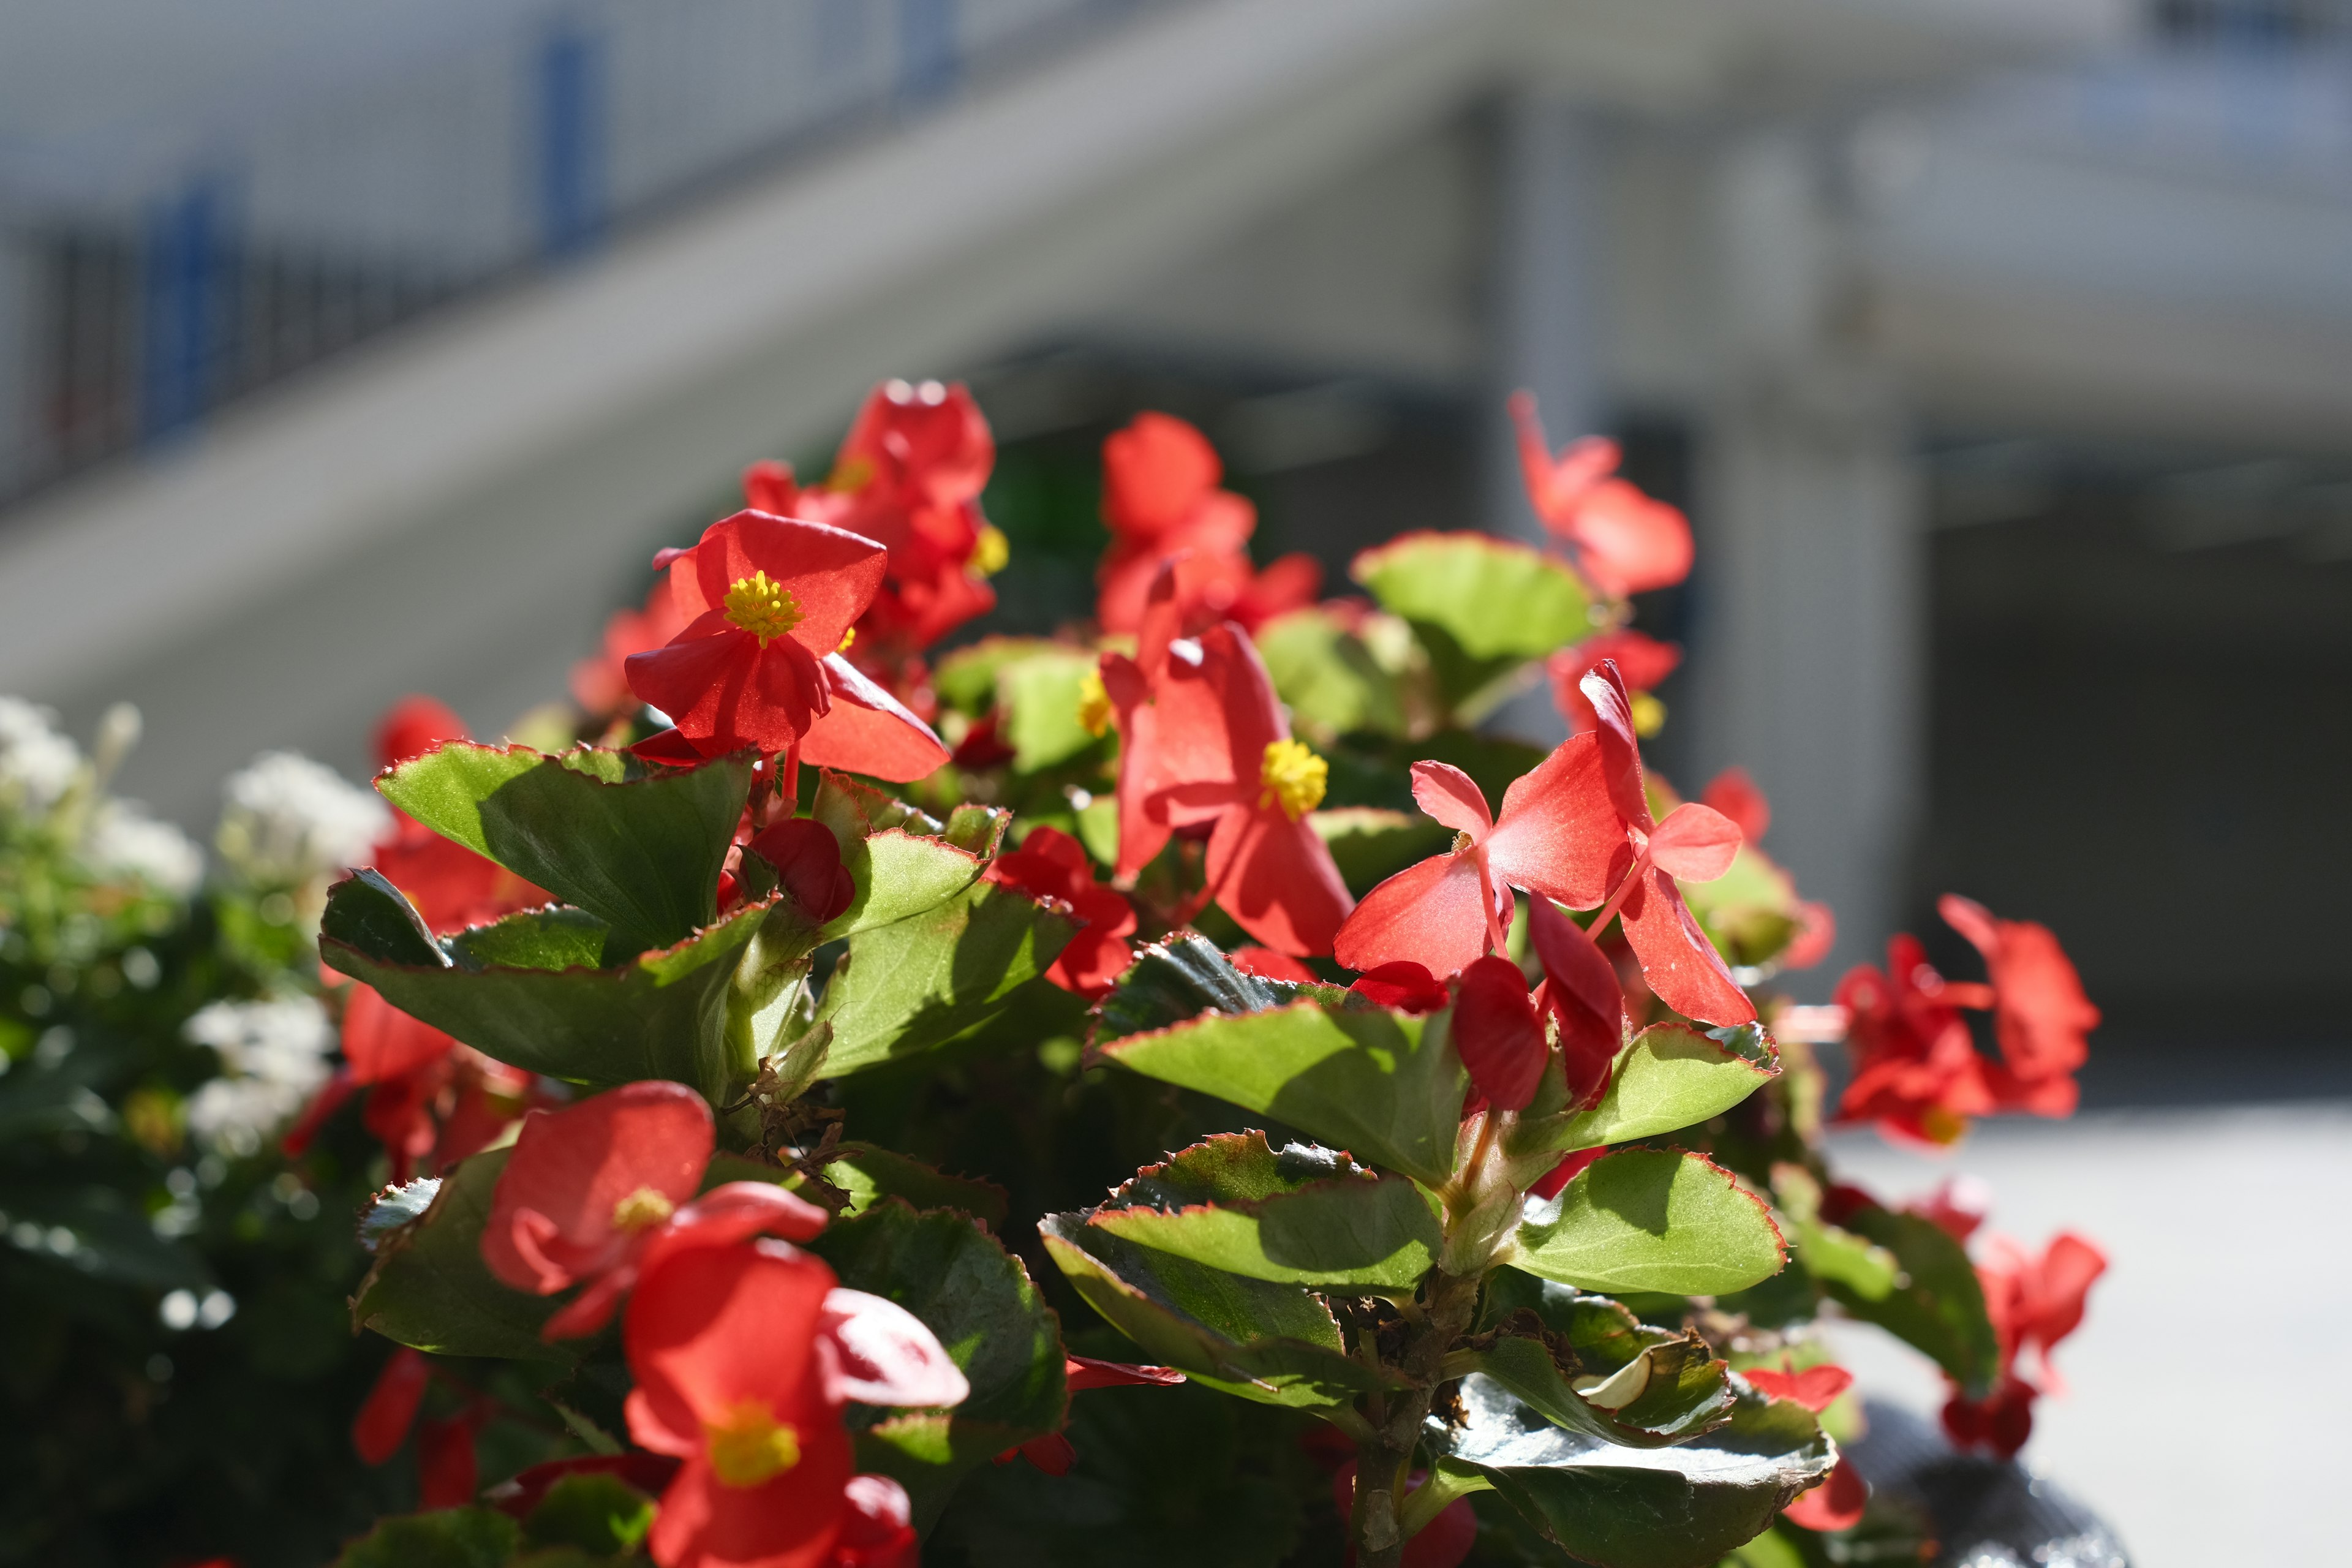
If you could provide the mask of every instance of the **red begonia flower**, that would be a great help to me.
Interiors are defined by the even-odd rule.
[[[1840,983],[1835,998],[1848,1015],[1846,1044],[1853,1072],[1841,1098],[1836,1119],[1842,1121],[1873,1121],[1889,1133],[1937,1146],[1948,1145],[1962,1136],[1971,1117],[1990,1113],[1997,1106],[1980,1058],[1943,978],[1927,963],[1924,947],[1909,934],[1898,934],[1889,942],[1886,971],[1859,965]]]
[[[1557,1165],[1529,1187],[1529,1195],[1545,1200],[1556,1197],[1574,1177],[1608,1152],[1606,1145],[1570,1152],[1562,1157]]]
[[[1426,1014],[1446,1006],[1451,999],[1445,986],[1423,965],[1409,961],[1396,961],[1376,966],[1360,974],[1349,989],[1379,1005],[1415,1015]]]
[[[1990,1214],[1992,1196],[1990,1186],[1980,1178],[1962,1173],[1948,1179],[1925,1199],[1907,1205],[1909,1211],[1929,1220],[1955,1239],[1966,1243]]]
[[[831,767],[895,782],[908,782],[927,776],[949,761],[951,754],[933,731],[895,697],[837,653],[820,660],[819,670],[831,707],[813,721],[794,762]],[[677,728],[657,732],[627,748],[645,760],[672,766],[697,766],[707,755]]]
[[[1115,652],[1103,655],[1100,672],[1121,728],[1119,874],[1130,877],[1150,861],[1177,828],[1209,827],[1206,871],[1209,895],[1247,932],[1264,945],[1295,957],[1328,952],[1352,903],[1328,848],[1306,816],[1323,797],[1328,764],[1289,735],[1287,718],[1252,643],[1233,625],[1214,626],[1196,641],[1175,640],[1174,572],[1163,565],[1155,583],[1134,659]]]
[[[1123,896],[1095,879],[1093,864],[1084,847],[1072,837],[1048,826],[1031,829],[1017,849],[1000,855],[988,869],[989,880],[1018,889],[1036,898],[1060,900],[1085,923],[1047,972],[1046,979],[1061,988],[1089,998],[1106,994],[1132,962],[1132,948],[1124,939],[1137,928],[1135,912]]]
[[[427,1510],[464,1507],[472,1503],[478,1489],[478,1463],[475,1441],[482,1419],[478,1413],[470,1409],[456,1416],[424,1423],[418,1432],[418,1468],[421,1506]]]
[[[368,1465],[383,1465],[397,1451],[414,1424],[431,1378],[430,1364],[423,1352],[404,1347],[396,1350],[383,1366],[354,1419],[351,1434],[355,1452]]]
[[[1173,1386],[1187,1382],[1184,1373],[1164,1366],[1118,1363],[1066,1354],[1066,1388],[1069,1396],[1091,1389],[1114,1386]],[[996,1455],[993,1462],[1003,1466],[1020,1457],[1044,1473],[1057,1478],[1067,1474],[1076,1462],[1077,1451],[1064,1434],[1058,1431],[1034,1437]]]
[[[561,1110],[530,1113],[498,1183],[480,1246],[490,1273],[513,1288],[547,1296],[585,1280],[590,1288],[550,1320],[543,1331],[551,1339],[592,1332],[608,1320],[619,1300],[662,1256],[695,1246],[735,1241],[763,1231],[804,1240],[824,1227],[826,1211],[768,1182],[731,1182],[692,1202],[714,1148],[714,1124],[707,1103],[685,1085],[648,1079],[620,1086]]]
[[[1613,848],[1610,873],[1616,888],[1591,925],[1596,934],[1605,930],[1612,909],[1620,912],[1625,937],[1652,991],[1669,1006],[1693,1019],[1719,1026],[1740,1026],[1755,1020],[1755,1009],[1687,909],[1675,880],[1710,880],[1727,870],[1740,844],[1739,829],[1719,813],[1696,802],[1678,805],[1661,823],[1651,818],[1628,696],[1613,664],[1605,662],[1581,682],[1599,722],[1595,733],[1607,795],[1620,820],[1623,841]]]
[[[2096,1246],[2074,1233],[2062,1232],[2051,1240],[2038,1258],[2002,1237],[1992,1238],[1987,1258],[1976,1269],[1986,1298],[1987,1310],[2003,1346],[2005,1365],[2011,1365],[2029,1348],[2036,1352],[2043,1379],[2056,1390],[2059,1382],[2049,1357],[2056,1346],[2079,1326],[2084,1314],[2088,1290],[2107,1267],[2107,1258]]]
[[[829,827],[812,818],[793,817],[771,824],[745,843],[745,851],[760,857],[774,869],[781,888],[815,925],[823,926],[846,910],[856,896],[854,879],[843,863],[839,842]]]
[[[970,1387],[927,1327],[891,1302],[838,1287],[825,1264],[781,1242],[684,1247],[651,1262],[628,1311],[623,1341],[636,1385],[625,1404],[632,1436],[641,1446],[685,1461],[664,1495],[649,1544],[661,1568],[830,1568],[906,1562],[904,1496],[852,1477],[848,1438],[840,1415],[846,1401],[923,1408],[958,1404]]]
[[[963,384],[892,380],[873,389],[836,456],[835,469],[821,490],[802,495],[803,508],[820,496],[824,504],[792,515],[812,516],[883,542],[889,552],[889,574],[866,620],[874,642],[912,651],[928,646],[954,626],[993,607],[996,596],[984,578],[1004,562],[1005,540],[983,519],[978,503],[996,456],[992,434],[976,403]]]
[[[1755,1389],[1771,1398],[1793,1400],[1816,1415],[1827,1410],[1853,1383],[1853,1375],[1841,1366],[1824,1363],[1797,1371],[1784,1361],[1784,1370],[1757,1368],[1745,1371],[1742,1375]]]
[[[1452,1018],[1452,1039],[1475,1089],[1491,1104],[1510,1111],[1524,1109],[1533,1099],[1549,1056],[1544,1031],[1519,968],[1506,956],[1486,956],[1475,960],[1461,971]]]
[[[1841,1458],[1825,1479],[1814,1485],[1780,1510],[1783,1517],[1804,1529],[1822,1532],[1832,1532],[1851,1529],[1863,1519],[1871,1489],[1849,1461]]]
[[[1997,919],[1979,903],[1948,894],[1937,904],[1942,917],[1982,952],[1989,967],[1995,1034],[2004,1059],[1996,1079],[1996,1094],[2005,1106],[2052,1116],[2066,1116],[2074,1110],[2080,1094],[2072,1076],[2088,1058],[2087,1032],[2098,1026],[2102,1015],[2083,992],[2077,973],[2050,930],[2037,923]]]
[[[1339,936],[1334,954],[1347,968],[1367,971],[1397,960],[1414,962],[1440,976],[1460,971],[1486,952],[1502,948],[1512,908],[1508,889],[1516,886],[1581,909],[1601,903],[1607,893],[1610,861],[1623,836],[1601,784],[1599,742],[1588,734],[1572,737],[1506,791],[1500,818],[1490,817],[1484,795],[1468,775],[1450,764],[1428,760],[1412,764],[1413,793],[1423,812],[1457,832],[1454,847],[1391,877],[1369,892]]]
[[[1738,827],[1744,840],[1752,844],[1760,840],[1768,830],[1771,817],[1769,802],[1745,769],[1735,765],[1723,771],[1704,788],[1699,798],[1701,802],[1727,818]]]
[[[1571,1104],[1582,1109],[1597,1105],[1606,1089],[1616,1057],[1625,1042],[1624,996],[1614,966],[1584,930],[1560,913],[1549,900],[1539,895],[1530,899],[1530,937],[1546,975],[1538,991],[1537,1005],[1555,1020]]]
[[[1827,903],[1816,900],[1799,900],[1793,909],[1799,928],[1780,958],[1781,968],[1793,971],[1811,967],[1827,958],[1836,946],[1837,927],[1832,910]]]
[[[1402,1568],[1457,1568],[1474,1548],[1477,1532],[1476,1519],[1465,1497],[1451,1503],[1404,1544],[1401,1559]],[[1356,1461],[1351,1457],[1338,1468],[1332,1478],[1332,1503],[1343,1524],[1352,1514],[1355,1494]],[[1425,1470],[1415,1469],[1408,1476],[1405,1496],[1418,1490],[1429,1477]],[[1355,1561],[1353,1542],[1349,1545],[1343,1561],[1351,1566]]]
[[[1531,394],[1514,393],[1508,406],[1517,427],[1521,461],[1530,500],[1544,526],[1569,550],[1574,564],[1598,592],[1615,597],[1681,583],[1690,572],[1694,551],[1689,523],[1679,510],[1647,496],[1629,481],[1614,476],[1622,454],[1614,440],[1587,437],[1552,456]]]
[[[1973,1401],[1955,1392],[1941,1411],[1941,1421],[1948,1436],[1957,1447],[1987,1449],[2002,1459],[2012,1458],[2030,1437],[2032,1423],[2032,1406],[2039,1393],[2032,1385],[2015,1376],[2004,1376],[1987,1398]]]
[[[1644,717],[1638,708],[1644,695],[1662,682],[1679,666],[1683,656],[1680,645],[1658,640],[1629,628],[1611,631],[1592,637],[1552,654],[1547,662],[1556,706],[1568,721],[1571,732],[1590,731],[1598,725],[1591,703],[1580,686],[1583,677],[1605,659],[1614,661],[1637,705],[1636,721]],[[1652,700],[1651,714],[1662,720],[1664,709]],[[1640,725],[1645,733],[1656,727],[1652,723]]]
[[[642,700],[670,716],[684,738],[704,755],[719,755],[749,747],[772,754],[795,748],[834,701],[820,662],[839,647],[852,626],[873,600],[887,568],[887,552],[875,541],[827,525],[742,511],[710,526],[695,546],[670,558],[672,596],[689,624],[663,648],[629,657],[625,667],[630,686]]]
[[[1226,957],[1236,970],[1257,977],[1297,984],[1316,984],[1319,979],[1311,969],[1296,959],[1260,946],[1244,945],[1232,950]]]
[[[829,1568],[919,1568],[919,1538],[911,1521],[911,1502],[902,1485],[891,1478],[872,1473],[852,1476],[843,1489],[846,1510]]]
[[[371,986],[354,982],[348,991],[341,1029],[341,1044],[354,1084],[377,1085],[410,1074],[454,1050],[457,1043],[452,1037],[397,1009]]]
[[[1257,521],[1252,502],[1220,487],[1223,463],[1199,429],[1165,413],[1147,412],[1105,440],[1103,518],[1114,539],[1097,573],[1097,619],[1107,632],[1131,632],[1139,627],[1156,577],[1164,563],[1175,563],[1175,599],[1182,626],[1198,629],[1228,618],[1253,631],[1273,616],[1313,603],[1322,576],[1320,564],[1306,554],[1286,555],[1259,574],[1251,563],[1246,546]]]

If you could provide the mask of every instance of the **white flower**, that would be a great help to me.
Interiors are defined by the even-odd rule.
[[[56,713],[15,697],[0,696],[0,799],[35,816],[46,813],[64,793],[82,763],[76,743],[58,730]]]
[[[224,857],[250,880],[263,884],[299,886],[368,861],[391,824],[390,813],[372,793],[352,785],[324,766],[293,752],[267,752],[226,782],[226,804],[215,842]]]
[[[311,997],[297,996],[257,1002],[214,1002],[189,1018],[184,1032],[190,1040],[216,1050],[226,1075],[205,1084],[187,1104],[188,1126],[200,1139],[234,1153],[253,1153],[264,1137],[292,1118],[331,1075],[327,1056],[334,1045],[335,1034],[323,1008]]]
[[[100,876],[139,879],[154,890],[177,900],[191,895],[203,878],[203,852],[177,826],[150,817],[135,802],[110,800],[100,804],[81,850],[82,860]]]

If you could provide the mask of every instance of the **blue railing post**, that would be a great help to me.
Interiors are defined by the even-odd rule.
[[[604,232],[607,216],[606,142],[607,113],[604,46],[600,37],[574,26],[562,26],[544,37],[537,54],[534,72],[537,105],[539,229],[543,254],[561,257],[593,247]]]
[[[956,0],[899,0],[899,99],[904,105],[919,106],[942,97],[955,86],[960,66],[960,46]]]
[[[141,250],[140,377],[139,427],[142,440],[157,438],[193,425],[204,413],[215,380],[215,363],[231,341],[228,290],[222,285],[232,277],[226,204],[218,182],[200,178],[151,205],[143,216]]]

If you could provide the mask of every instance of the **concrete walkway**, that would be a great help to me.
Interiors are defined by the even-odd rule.
[[[1956,1172],[1991,1183],[1995,1202],[1989,1226],[2038,1248],[2054,1230],[2073,1228],[2102,1245],[2112,1265],[2092,1293],[2086,1321],[2055,1357],[2070,1388],[2064,1397],[2042,1400],[2025,1460],[2108,1518],[2141,1568],[2257,1568],[2351,1561],[2343,1515],[2352,1443],[2352,1100],[2199,1109],[2108,1110],[2054,1124],[2019,1118],[1982,1124],[1951,1157],[1916,1155],[1863,1131],[1833,1138],[1831,1157],[1843,1173],[1891,1201],[1925,1193]],[[1881,1396],[1931,1415],[1944,1399],[1941,1379],[1924,1360],[1874,1330],[1853,1324],[1838,1331],[1839,1351],[1860,1379]]]

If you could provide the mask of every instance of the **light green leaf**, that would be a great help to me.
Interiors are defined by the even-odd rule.
[[[559,1304],[555,1298],[534,1296],[512,1289],[494,1278],[481,1259],[479,1242],[496,1185],[511,1151],[503,1148],[473,1155],[447,1173],[424,1217],[386,1234],[377,1246],[375,1260],[352,1301],[354,1327],[373,1330],[400,1343],[436,1354],[493,1357],[568,1364],[576,1358],[569,1348],[542,1341],[539,1331]]]
[[[935,1047],[991,1019],[1006,1005],[1022,984],[1045,972],[1076,932],[1076,921],[1015,889],[979,881],[923,913],[854,935],[819,1004],[815,1022],[832,1026],[834,1038],[820,1076],[837,1078]]]
[[[1299,1001],[1265,1011],[1236,1015],[1211,1014],[1150,1033],[1128,1036],[1101,1047],[1104,1058],[1141,1074],[1203,1092],[1274,1117],[1360,1158],[1437,1186],[1448,1178],[1467,1079],[1441,1024],[1389,1013],[1349,995],[1344,1002]]]
[[[1056,644],[1002,665],[997,671],[998,702],[1008,711],[1003,734],[1014,750],[1013,766],[1016,772],[1032,773],[1074,758],[1097,744],[1100,738],[1086,730],[1078,718],[1086,679],[1097,670],[1097,657],[1083,649]]]
[[[974,719],[987,715],[999,700],[999,675],[1005,667],[1038,656],[1069,653],[1069,645],[1044,637],[990,637],[949,653],[935,663],[931,682],[942,703]]]
[[[1130,1243],[1087,1226],[1083,1215],[1051,1215],[1040,1221],[1039,1232],[1048,1252],[1085,1300],[1156,1361],[1178,1367],[1213,1386],[1263,1403],[1310,1409],[1349,1405],[1359,1394],[1381,1386],[1376,1374],[1347,1355],[1340,1332],[1328,1310],[1303,1287],[1250,1279]]]
[[[1358,555],[1350,573],[1387,609],[1412,625],[1448,704],[1466,718],[1490,703],[1506,679],[1522,666],[1591,633],[1598,622],[1583,585],[1566,565],[1523,544],[1479,533],[1415,532]]]
[[[748,752],[685,769],[656,766],[618,752],[586,750],[552,757],[524,748],[499,748],[453,742],[394,767],[377,783],[386,799],[437,831],[601,919],[635,948],[668,946],[713,920],[719,873],[750,788],[752,757]]]
[[[1328,609],[1310,605],[1277,617],[1259,628],[1254,639],[1278,694],[1290,710],[1294,726],[1324,741],[1358,731],[1401,733],[1405,724],[1403,700],[1397,674],[1383,667],[1365,642]]]
[[[2000,1343],[1988,1316],[1978,1276],[1962,1246],[1929,1218],[1868,1204],[1841,1215],[1842,1229],[1890,1253],[1901,1270],[1901,1278],[1883,1287],[1853,1271],[1822,1277],[1823,1289],[1853,1316],[1878,1324],[1930,1357],[1975,1398],[1988,1394],[2000,1373]]]
[[[1423,1191],[1408,1179],[1377,1174],[1330,1151],[1294,1144],[1275,1152],[1260,1131],[1213,1137],[1140,1173],[1092,1215],[1090,1226],[1140,1245],[1256,1279],[1379,1291],[1410,1291],[1433,1264],[1442,1241],[1438,1218]]]
[[[829,941],[887,926],[940,907],[975,881],[984,867],[979,856],[937,838],[892,828],[858,840],[845,849],[844,859],[857,890],[850,907],[825,927],[824,936]]]
[[[950,1174],[900,1153],[862,1143],[844,1143],[824,1173],[825,1179],[849,1194],[848,1214],[861,1214],[887,1198],[897,1197],[919,1209],[958,1209],[993,1227],[1002,1226],[1007,1213],[1010,1194],[993,1183]]]
[[[1513,1157],[1632,1142],[1698,1124],[1734,1107],[1779,1073],[1778,1055],[1768,1035],[1755,1026],[1700,1032],[1681,1023],[1664,1023],[1642,1030],[1617,1058],[1601,1102],[1588,1110],[1525,1120],[1513,1129],[1505,1144]]]
[[[1701,1156],[1673,1151],[1636,1149],[1607,1154],[1579,1173],[1558,1196],[1556,1215],[1524,1222],[1507,1262],[1539,1277],[1591,1289],[1651,1291],[1685,1295],[1717,1295],[1745,1289],[1779,1271],[1786,1254],[1767,1206],[1724,1171]]]

